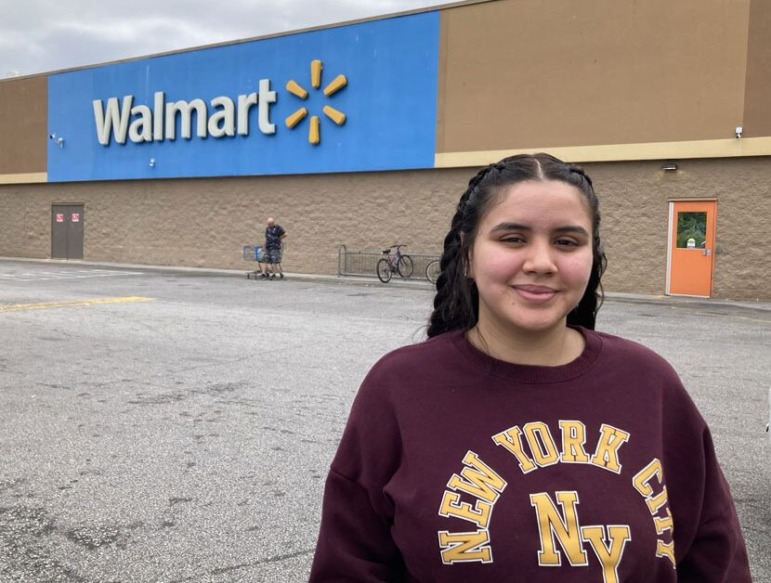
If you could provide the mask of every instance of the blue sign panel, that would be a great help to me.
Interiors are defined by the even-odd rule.
[[[49,79],[49,122],[48,181],[66,181],[341,172],[430,168],[434,166],[439,28],[439,12],[430,12],[156,57],[51,75]]]

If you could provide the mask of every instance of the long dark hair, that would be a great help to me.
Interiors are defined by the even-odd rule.
[[[589,281],[585,292],[577,307],[569,313],[566,323],[594,329],[597,313],[603,301],[601,278],[607,263],[599,235],[600,219],[599,203],[591,180],[580,167],[562,161],[546,153],[525,154],[508,157],[479,171],[468,183],[468,187],[460,199],[448,233],[444,241],[444,248],[440,263],[441,272],[437,280],[433,311],[430,317],[427,335],[431,337],[453,330],[469,330],[477,324],[479,309],[479,299],[476,285],[466,277],[469,251],[473,245],[481,219],[504,189],[520,182],[531,180],[555,180],[564,182],[577,188],[585,197],[591,213],[593,238],[592,246],[593,260]]]

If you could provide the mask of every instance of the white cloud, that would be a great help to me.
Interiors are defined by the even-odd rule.
[[[231,0],[227,1],[185,0],[12,0],[0,8],[0,77],[40,73],[222,42],[254,37],[449,3],[451,0]]]

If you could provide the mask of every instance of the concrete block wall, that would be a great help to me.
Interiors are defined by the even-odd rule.
[[[378,250],[396,243],[407,243],[407,252],[439,254],[459,197],[476,168],[438,170],[293,176],[11,185],[0,185],[0,211],[7,220],[0,234],[0,256],[48,258],[51,252],[51,204],[84,203],[84,259],[92,261],[252,270],[255,264],[242,260],[241,245],[262,243],[266,218],[271,216],[288,231],[283,264],[287,272],[337,274],[338,247],[345,244],[349,250]],[[665,293],[669,200],[687,198],[718,199],[718,252],[715,258],[713,296],[725,298],[771,300],[771,243],[765,233],[771,220],[771,169],[766,158],[680,161],[677,172],[664,172],[657,161],[593,164],[584,166],[592,177],[601,200],[603,238],[610,265],[603,282],[607,291],[650,294]]]

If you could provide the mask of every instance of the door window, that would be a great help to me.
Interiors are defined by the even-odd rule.
[[[707,237],[707,212],[679,212],[677,222],[677,237],[676,244],[677,248],[695,248],[700,249],[704,248]]]

